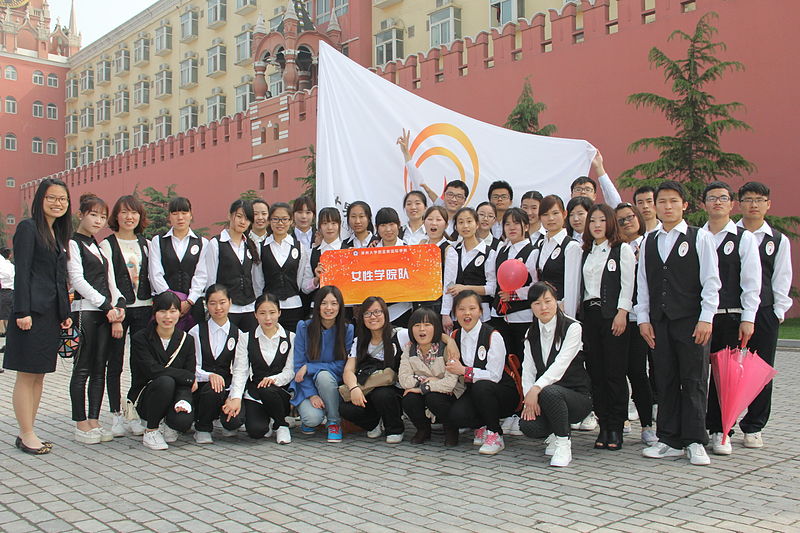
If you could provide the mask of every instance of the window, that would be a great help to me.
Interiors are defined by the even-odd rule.
[[[401,28],[391,28],[376,34],[376,65],[382,65],[386,63],[403,57],[403,37]]]
[[[148,81],[138,81],[134,86],[134,106],[144,106],[149,104],[150,96],[150,85]]]
[[[32,108],[32,113],[34,118],[43,118],[44,116],[44,106],[42,102],[37,100],[33,103]]]
[[[198,124],[197,107],[196,105],[188,105],[180,108],[180,131],[187,131],[188,129],[197,127]]]
[[[9,213],[6,217],[6,224],[9,225],[14,225],[16,224],[16,220],[14,215],[10,214]]]
[[[90,106],[86,106],[81,110],[80,117],[80,127],[82,131],[90,129],[94,127],[94,108]]]
[[[172,74],[170,70],[160,70],[155,77],[155,97],[159,98],[171,95],[172,93]]]
[[[235,40],[236,44],[236,63],[247,61],[251,59],[251,53],[253,31],[247,31],[236,36]]]
[[[255,7],[257,3],[256,0],[236,0],[236,8],[237,12],[246,8]]]
[[[126,131],[122,131],[114,134],[114,144],[115,154],[121,154],[129,149],[129,135]]]
[[[65,130],[66,135],[77,135],[78,131],[79,117],[77,113],[73,113],[66,117]]]
[[[57,155],[58,151],[58,144],[56,140],[52,138],[47,141],[46,146],[46,151],[47,155]]]
[[[429,16],[430,32],[430,43],[431,47],[435,47],[449,43],[461,37],[461,8],[449,7],[433,13]]]
[[[17,114],[17,103],[14,97],[8,96],[5,103],[5,112],[11,114]]]
[[[226,20],[226,10],[227,0],[208,0],[208,26],[214,28],[224,24]]]
[[[86,69],[81,72],[80,77],[80,81],[81,91],[84,92],[92,91],[94,88],[94,71],[91,69]]]
[[[198,11],[188,11],[181,15],[180,19],[181,31],[181,41],[186,42],[195,39],[198,35]]]
[[[111,118],[111,100],[108,98],[104,98],[96,102],[96,123],[101,124],[109,122]]]
[[[269,81],[268,79],[269,87],[269,94],[272,96],[277,96],[283,92],[283,80],[281,72],[276,72],[269,75]]]
[[[15,178],[11,177],[8,177],[6,180],[6,186],[10,188],[14,188],[16,186],[16,182]]]
[[[48,74],[47,79],[47,86],[49,87],[56,88],[59,86],[59,82],[58,77],[56,74]]]
[[[66,95],[67,99],[73,99],[78,97],[79,87],[78,83],[79,83],[77,78],[69,78],[67,81],[67,88]]]
[[[32,140],[32,152],[36,154],[40,154],[43,153],[43,143],[41,138],[35,137]]]
[[[57,120],[58,118],[58,109],[56,104],[51,103],[47,105],[47,119],[52,120]]]
[[[111,144],[110,139],[106,138],[100,138],[96,143],[96,151],[98,160],[106,158],[111,155],[110,148]]]
[[[5,137],[4,144],[5,150],[12,151],[17,151],[17,140],[15,135],[11,133],[7,133]]]
[[[254,94],[252,84],[248,83],[243,85],[237,86],[235,90],[235,98],[236,112],[246,112],[250,104],[250,103],[254,101]]]
[[[330,13],[333,6],[337,17],[340,17],[348,12],[348,0],[317,0],[316,20],[319,25],[330,20]]]
[[[7,66],[5,69],[5,77],[7,80],[11,80],[13,81],[17,80],[17,71],[15,67],[11,66]]]
[[[114,104],[114,111],[115,115],[123,115],[129,113],[129,92],[126,88],[115,93]]]
[[[118,75],[128,73],[130,70],[130,54],[129,50],[125,49],[120,49],[115,53],[114,64],[114,73]]]
[[[87,165],[94,160],[94,150],[92,144],[87,144],[81,148],[79,158],[79,165],[82,166]]]
[[[97,63],[97,73],[96,80],[97,84],[100,84],[110,82],[111,78],[111,61],[106,59],[107,60],[102,60]]]
[[[165,55],[172,50],[172,27],[167,24],[156,29],[154,42],[155,52],[158,55]]]
[[[167,114],[162,114],[155,118],[154,125],[154,135],[156,139],[160,139],[165,138],[171,135],[172,131],[171,116]]]
[[[187,88],[195,86],[198,80],[198,60],[194,58],[188,58],[180,63],[180,88]]]
[[[37,70],[33,72],[32,78],[32,82],[37,85],[44,85],[45,81],[44,75],[41,71]]]
[[[221,74],[226,71],[226,46],[218,45],[208,49],[208,75],[213,77]]]
[[[149,128],[147,124],[137,124],[133,129],[133,147],[138,147],[149,143]]]
[[[143,36],[134,42],[134,64],[137,65],[143,64],[149,62],[150,54],[150,45],[149,38]]]
[[[73,150],[66,153],[65,161],[66,169],[72,169],[77,167],[78,157],[77,153]]]
[[[283,15],[282,14],[277,16],[270,19],[269,22],[269,32],[276,31],[278,28],[283,19]]]
[[[207,122],[216,121],[226,115],[226,97],[223,95],[216,95],[206,99],[207,118]]]
[[[518,17],[524,16],[524,0],[490,0],[490,23],[492,27],[497,27],[502,26],[511,21],[516,21]]]

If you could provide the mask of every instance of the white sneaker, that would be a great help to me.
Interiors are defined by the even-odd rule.
[[[136,419],[129,422],[128,425],[132,435],[135,436],[142,436],[145,432],[146,427],[144,423],[140,419]]]
[[[379,422],[377,426],[371,430],[366,433],[368,434],[366,434],[368,438],[373,439],[379,438],[382,434],[383,429],[382,425],[383,424]]]
[[[168,449],[168,445],[164,438],[164,437],[160,430],[153,431],[146,431],[143,436],[143,445],[148,448],[155,450],[164,450]]]
[[[571,441],[569,437],[560,437],[554,436],[553,447],[553,454],[550,462],[550,466],[559,467],[565,467],[569,465],[572,459],[571,448]]]
[[[123,415],[120,413],[114,413],[112,417],[112,421],[111,432],[114,437],[122,437],[126,435],[127,431],[126,425],[127,425]]]
[[[395,434],[387,435],[386,438],[386,443],[389,444],[397,444],[401,442],[402,442],[404,436],[401,432],[401,434]]]
[[[108,442],[113,441],[114,437],[113,433],[109,430],[103,427],[97,427],[92,430],[96,432],[100,435],[100,442]]]
[[[480,446],[484,444],[486,438],[487,430],[485,426],[475,430],[474,431],[473,445]]]
[[[291,443],[291,435],[290,430],[288,426],[279,426],[276,432],[276,440],[278,444],[287,444]]]
[[[504,445],[503,436],[497,433],[487,430],[486,429],[484,441],[479,450],[479,454],[489,455],[493,455],[498,453],[504,449]]]
[[[723,445],[723,440],[724,434],[720,432],[721,433],[712,433],[711,438],[712,450],[715,455],[731,455],[732,451],[732,447],[730,437],[726,439]]]
[[[632,421],[639,420],[639,416],[638,411],[634,403],[633,402],[629,402],[628,411],[628,420]]]
[[[95,431],[95,429],[91,429],[87,431],[83,431],[76,428],[75,433],[75,440],[80,443],[85,444],[97,444],[101,442],[101,436],[99,432]]]
[[[623,434],[629,434],[631,431],[631,424],[629,420],[626,420],[623,425],[623,431],[622,429]]]
[[[545,440],[546,447],[544,452],[546,456],[552,456],[555,452],[555,446],[556,438],[555,434],[550,434]]]
[[[744,438],[743,443],[744,447],[749,448],[762,448],[764,444],[763,443],[762,435],[760,431],[753,433],[744,433]]]
[[[518,415],[514,414],[506,418],[501,425],[504,435],[519,436],[523,434],[519,427],[520,423],[520,419]]]
[[[214,444],[213,438],[211,432],[201,431],[195,431],[194,435],[194,439],[197,444]]]
[[[658,438],[656,434],[656,431],[651,428],[653,427],[646,427],[642,429],[641,435],[641,439],[644,444],[648,446],[652,446],[654,444],[658,442]]]
[[[221,430],[221,434],[222,436],[227,438],[234,437],[238,435],[238,428],[234,430],[230,430],[223,427]]]
[[[581,423],[580,422],[576,423],[570,424],[570,428],[573,430],[579,430]]]
[[[656,442],[656,443],[642,450],[642,456],[649,458],[658,458],[679,457],[684,455],[684,449],[676,449],[671,447],[664,443]]]
[[[701,466],[710,465],[711,461],[707,454],[704,446],[700,443],[691,443],[685,450],[691,464]]]
[[[285,416],[285,421],[290,429],[293,428],[301,426],[300,417],[287,416]]]
[[[593,431],[598,426],[597,419],[594,412],[590,412],[584,420],[580,422],[578,429],[581,431]]]
[[[178,440],[178,432],[172,428],[167,425],[167,424],[162,422],[160,428],[160,432],[162,433],[164,441],[167,443],[172,443]]]

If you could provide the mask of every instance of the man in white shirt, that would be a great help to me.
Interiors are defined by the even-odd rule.
[[[603,195],[606,204],[614,208],[621,202],[621,197],[616,187],[604,169],[602,155],[598,149],[592,163],[592,169],[597,176]],[[582,176],[575,179],[570,186],[571,198],[579,196],[585,196],[594,202],[596,201],[597,183],[592,179],[587,176]]]
[[[660,228],[660,222],[657,217],[656,212],[654,198],[655,189],[650,186],[641,186],[635,190],[633,197],[634,203],[637,208],[640,212],[645,222],[645,234]]]

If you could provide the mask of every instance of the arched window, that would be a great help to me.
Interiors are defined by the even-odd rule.
[[[259,190],[264,190],[265,188],[265,175],[262,171],[260,174],[259,172]]]
[[[15,67],[11,66],[7,66],[5,69],[5,78],[9,80],[17,80],[17,71]]]
[[[8,96],[5,103],[5,112],[11,114],[17,114],[17,103],[14,97]]]
[[[47,106],[47,118],[51,120],[57,120],[58,118],[58,110],[57,105],[53,103],[49,103]]]
[[[16,220],[14,215],[10,214],[6,216],[6,224],[9,225],[14,225],[16,224]]]
[[[56,140],[52,138],[47,141],[46,147],[46,151],[47,155],[57,155],[58,153],[58,144]]]
[[[43,118],[44,116],[44,106],[42,102],[37,100],[33,104],[32,108],[33,116],[36,118]]]
[[[4,144],[5,150],[13,151],[17,151],[17,139],[15,135],[11,133],[7,133],[5,137]]]
[[[44,85],[45,81],[44,75],[42,71],[37,70],[33,72],[32,80],[34,84],[39,85]]]
[[[59,82],[58,77],[56,74],[48,74],[47,79],[47,83],[48,87],[51,87],[56,88],[59,86]]]
[[[41,154],[43,151],[43,143],[41,138],[35,137],[32,140],[32,152],[37,154]]]
[[[276,168],[273,172],[272,181],[272,185],[273,189],[278,187],[279,179],[279,174],[277,169]]]

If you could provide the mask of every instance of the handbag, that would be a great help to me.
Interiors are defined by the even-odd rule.
[[[81,321],[82,314],[78,311],[78,323],[77,328],[74,323],[70,328],[61,329],[59,334],[60,342],[57,351],[58,356],[64,359],[76,358],[81,344]]]
[[[137,410],[137,406],[143,392],[146,388],[145,385],[139,392],[135,400],[131,400],[130,398],[126,398],[125,404],[122,408],[123,415],[126,421],[136,420],[140,418]],[[186,332],[182,332],[183,335],[178,346],[171,356],[165,366],[165,368],[169,367],[173,362],[179,353],[187,336]]]
[[[357,385],[361,390],[364,395],[366,395],[376,388],[380,387],[393,385],[396,381],[396,372],[390,368],[379,370],[377,370],[370,374],[364,384]],[[343,384],[339,388],[340,395],[345,402],[351,402],[351,392],[347,385]]]

